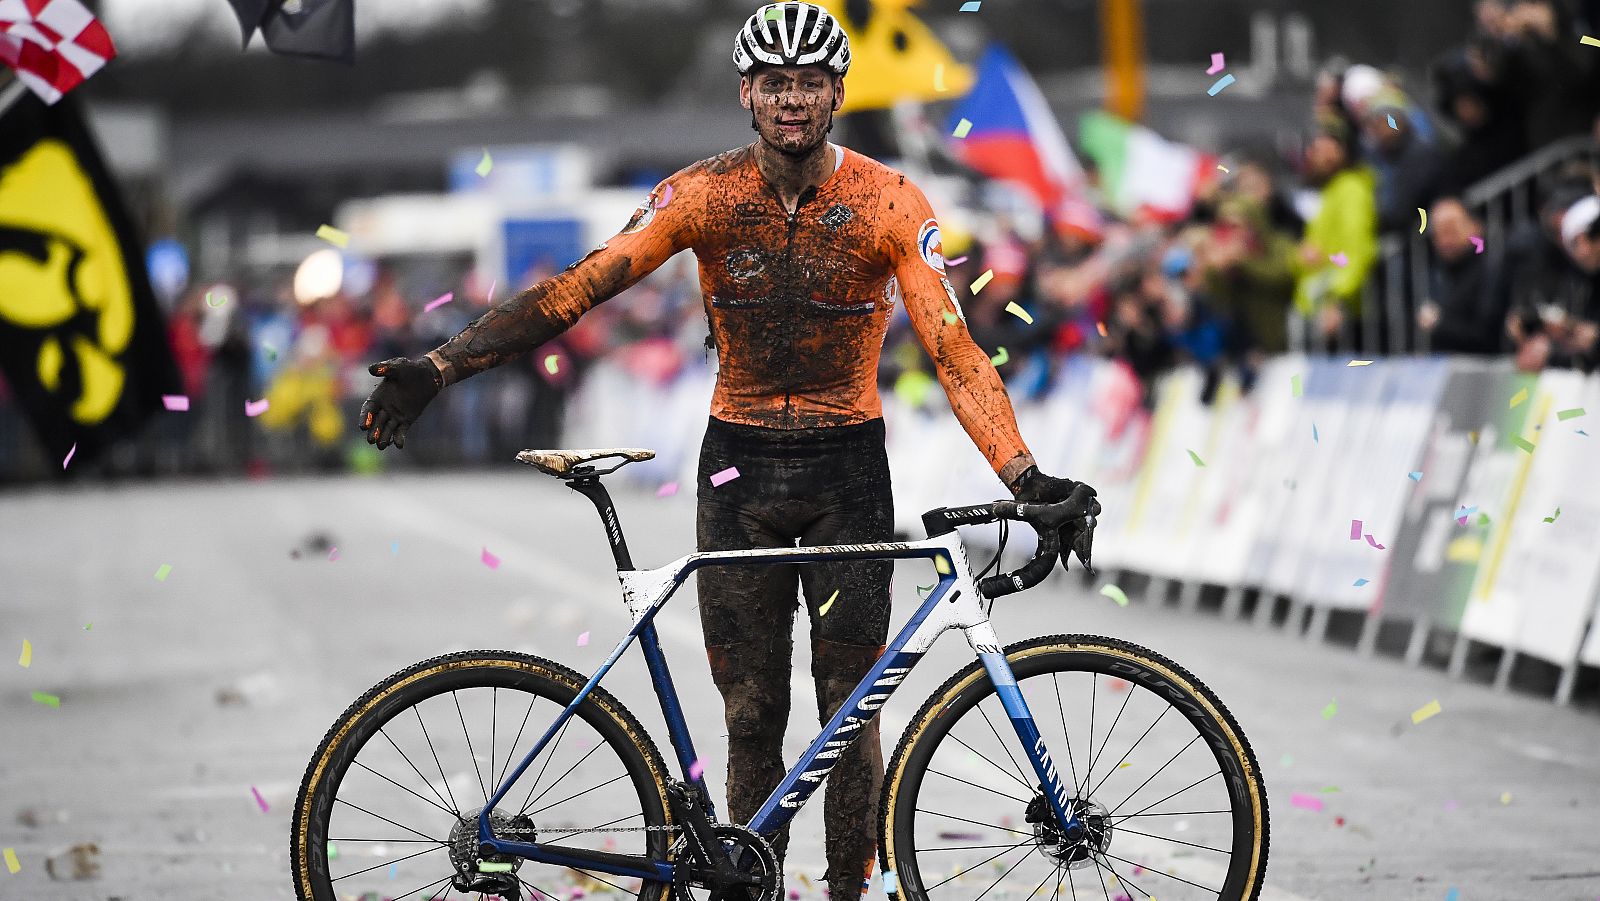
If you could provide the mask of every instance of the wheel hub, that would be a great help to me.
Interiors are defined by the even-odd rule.
[[[1094,854],[1102,854],[1109,848],[1114,830],[1110,821],[1110,814],[1104,806],[1090,798],[1073,798],[1068,805],[1068,811],[1077,818],[1077,825],[1069,830],[1061,830],[1044,795],[1040,792],[1027,806],[1025,820],[1033,825],[1036,848],[1048,860],[1075,870],[1092,864]]]
[[[507,854],[480,854],[478,820],[483,807],[468,811],[463,811],[451,830],[449,838],[449,857],[456,874],[453,884],[457,891],[490,893],[512,898],[520,897],[517,873],[523,859]],[[496,809],[489,813],[491,831],[497,837],[526,842],[536,841],[537,831],[531,819],[524,815],[509,816]],[[479,863],[510,865],[509,871],[480,873]]]

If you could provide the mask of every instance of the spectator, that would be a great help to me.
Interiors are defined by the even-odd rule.
[[[1480,38],[1435,66],[1433,75],[1439,110],[1460,130],[1459,143],[1449,153],[1439,187],[1445,193],[1458,194],[1521,157],[1525,151],[1525,128],[1520,107],[1509,93],[1495,64],[1498,54],[1486,39]]]
[[[1375,172],[1377,181],[1376,193],[1380,232],[1389,233],[1409,230],[1416,222],[1416,209],[1427,207],[1437,196],[1443,165],[1440,151],[1420,138],[1404,96],[1397,91],[1387,91],[1374,98],[1368,106],[1362,125],[1365,142],[1369,149],[1368,158]]]
[[[1491,354],[1499,352],[1501,345],[1500,330],[1507,306],[1504,290],[1499,278],[1499,254],[1489,255],[1477,252],[1470,238],[1481,233],[1482,226],[1456,197],[1439,200],[1430,211],[1428,232],[1437,260],[1431,273],[1429,297],[1418,307],[1417,322],[1432,351],[1440,353]]]
[[[1294,293],[1296,306],[1303,314],[1315,317],[1315,344],[1353,346],[1359,320],[1361,293],[1377,255],[1377,213],[1373,170],[1354,161],[1352,137],[1346,125],[1336,118],[1324,118],[1306,153],[1306,172],[1309,183],[1319,188],[1319,207],[1308,223],[1300,249],[1299,272]]]
[[[1229,321],[1232,354],[1244,361],[1251,372],[1260,366],[1265,355],[1287,351],[1287,316],[1294,285],[1295,240],[1270,226],[1265,211],[1254,199],[1240,195],[1225,200],[1219,208],[1218,219],[1207,239],[1200,244],[1200,262],[1208,289],[1222,315]]]
[[[1594,56],[1577,42],[1572,19],[1556,0],[1517,0],[1507,6],[1505,15],[1497,24],[1505,51],[1505,78],[1515,102],[1526,111],[1525,138],[1529,150],[1541,148],[1563,137],[1587,132],[1594,118]]]
[[[1589,372],[1595,366],[1600,317],[1600,198],[1589,193],[1572,203],[1559,217],[1559,239],[1564,259],[1549,270],[1532,270],[1531,274],[1541,277],[1535,291],[1519,290],[1516,295],[1518,303],[1507,320],[1507,330],[1515,343],[1517,368],[1532,373],[1544,368],[1575,366]]]

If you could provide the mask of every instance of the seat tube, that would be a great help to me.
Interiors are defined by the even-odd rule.
[[[978,655],[999,697],[1009,719],[1031,763],[1043,792],[1063,829],[1070,832],[1079,825],[1070,808],[1071,795],[1060,779],[1060,775],[1024,699],[1008,662],[996,644],[979,645]]]
[[[707,816],[714,821],[717,817],[710,793],[705,786],[703,774],[690,776],[697,756],[680,701],[653,623],[649,622],[640,632],[639,641],[668,730],[670,739],[686,781],[698,786]]]

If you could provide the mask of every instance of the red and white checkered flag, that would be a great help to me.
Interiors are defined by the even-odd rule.
[[[115,47],[103,26],[79,0],[0,0],[0,61],[13,68],[21,81],[44,101],[51,104],[95,72],[116,55]]]

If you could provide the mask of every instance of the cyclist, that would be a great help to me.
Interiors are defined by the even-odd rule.
[[[847,36],[827,10],[803,1],[761,6],[737,33],[734,52],[741,98],[758,138],[752,144],[691,165],[656,185],[618,234],[560,273],[503,302],[424,358],[384,360],[369,370],[383,379],[361,409],[359,426],[378,447],[403,447],[410,427],[440,389],[533,350],[685,248],[696,254],[706,310],[720,365],[699,463],[697,546],[702,550],[886,541],[892,536],[892,501],[876,375],[890,311],[901,298],[962,426],[1016,498],[1033,501],[1073,501],[1084,513],[1062,529],[1062,566],[1072,550],[1088,566],[1097,502],[1089,485],[1041,474],[1019,433],[1007,393],[987,354],[973,342],[944,267],[937,221],[926,198],[902,173],[827,141],[851,59]],[[883,652],[890,610],[890,561],[707,569],[698,578],[701,620],[714,680],[724,699],[729,742],[728,809],[734,822],[747,822],[786,773],[780,752],[790,704],[791,636],[799,581],[811,622],[813,676],[824,722]],[[873,870],[882,757],[876,721],[834,766],[824,799],[830,899],[855,899]],[[732,467],[740,477],[713,487],[709,477]],[[781,856],[787,835],[774,842]]]

